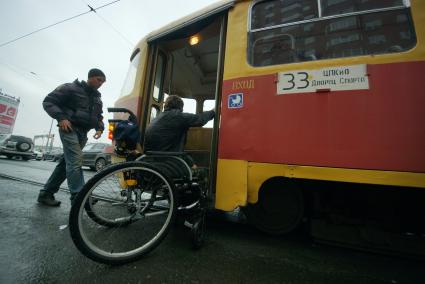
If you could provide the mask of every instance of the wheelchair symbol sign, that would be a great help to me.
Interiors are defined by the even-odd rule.
[[[230,94],[228,97],[228,108],[233,109],[238,108],[242,108],[243,106],[243,93],[237,93],[235,94]]]

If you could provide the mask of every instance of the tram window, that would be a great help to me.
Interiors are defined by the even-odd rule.
[[[317,0],[306,0],[302,1],[284,0],[279,1],[266,1],[260,2],[253,7],[251,15],[251,28],[254,29],[269,27],[276,25],[306,20],[318,17],[317,12]]]
[[[294,22],[268,27],[266,23],[261,23],[265,26],[259,26],[259,21],[254,19],[259,12],[255,12],[257,5],[253,5],[251,29],[249,34],[248,57],[249,63],[254,66],[263,66],[335,58],[406,51],[416,46],[416,37],[409,8],[402,6],[402,0],[386,1],[360,1],[363,5],[354,5],[358,0],[351,1],[343,0],[327,0],[321,2],[323,11],[331,15],[335,11],[344,11],[348,13],[341,16],[328,18],[324,17],[317,17],[311,21]],[[271,2],[284,3],[289,1],[271,1],[259,2],[263,4]],[[273,10],[275,17],[286,17],[279,14],[277,10]],[[366,9],[375,9],[362,14],[357,13]],[[378,9],[392,7],[391,11]],[[354,11],[357,14],[348,14]],[[253,28],[262,28],[257,31]],[[331,10],[332,6],[337,10]],[[307,4],[311,2],[306,0]],[[264,8],[263,12],[268,10]]]
[[[215,108],[215,100],[205,100],[203,103],[203,111],[207,111],[211,110]]]
[[[165,56],[161,51],[158,55],[157,62],[157,66],[155,76],[155,80],[153,93],[152,95],[155,101],[159,102],[161,99],[162,94],[163,90],[163,83],[164,75],[166,60]]]
[[[182,99],[184,103],[183,112],[190,113],[196,113],[196,100],[187,98],[182,98]]]
[[[207,111],[211,110],[215,108],[215,100],[205,100],[203,103],[203,111]],[[202,127],[206,128],[213,128],[214,121],[212,120],[210,120],[207,124]]]
[[[321,6],[322,16],[339,15],[348,13],[365,11],[377,9],[387,8],[394,7],[403,6],[403,0],[381,1],[383,0],[353,0],[349,1],[345,0],[321,0]]]
[[[122,88],[120,96],[126,96],[130,94],[133,90],[135,83],[137,71],[137,68],[139,64],[140,60],[140,52],[138,52],[131,61],[127,73],[126,77],[124,81],[124,84]]]
[[[161,110],[163,111],[164,109],[164,103],[168,97],[169,95],[166,93],[164,93],[163,98]]]
[[[150,114],[150,121],[151,121],[158,115],[159,111],[157,108],[158,107],[152,106]]]

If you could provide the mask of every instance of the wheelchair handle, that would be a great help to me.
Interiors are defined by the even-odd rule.
[[[111,108],[107,108],[108,112],[116,113],[117,112],[128,113],[129,115],[129,120],[132,122],[137,123],[137,118],[135,114],[133,112],[126,108],[113,108],[109,107]]]
[[[145,154],[148,155],[165,156],[184,156],[189,155],[185,152],[179,152],[161,151],[146,151]]]

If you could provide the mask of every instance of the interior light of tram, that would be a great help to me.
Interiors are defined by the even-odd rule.
[[[190,37],[189,40],[189,44],[191,45],[195,45],[199,43],[200,39],[198,35],[194,35]]]

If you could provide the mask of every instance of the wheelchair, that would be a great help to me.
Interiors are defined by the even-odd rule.
[[[72,239],[77,248],[87,257],[97,262],[113,265],[125,264],[139,259],[157,247],[166,236],[178,216],[183,218],[185,226],[190,228],[192,245],[196,249],[201,247],[204,241],[206,232],[206,213],[208,205],[208,176],[204,170],[192,170],[188,163],[188,157],[186,153],[174,152],[147,152],[138,157],[126,152],[126,161],[108,166],[99,172],[86,183],[75,199],[70,211],[69,224]]]

